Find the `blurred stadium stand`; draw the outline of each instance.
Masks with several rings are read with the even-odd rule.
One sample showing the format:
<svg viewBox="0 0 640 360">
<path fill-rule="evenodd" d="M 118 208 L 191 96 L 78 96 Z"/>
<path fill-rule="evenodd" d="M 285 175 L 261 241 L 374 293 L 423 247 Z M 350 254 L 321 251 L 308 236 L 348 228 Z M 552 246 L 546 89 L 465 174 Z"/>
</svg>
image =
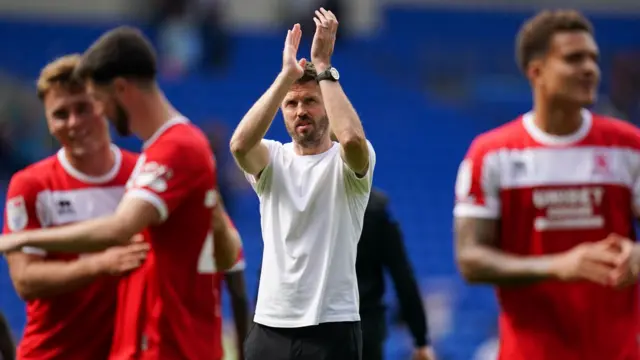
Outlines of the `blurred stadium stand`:
<svg viewBox="0 0 640 360">
<path fill-rule="evenodd" d="M 478 347 L 495 334 L 496 306 L 491 289 L 465 286 L 456 274 L 453 262 L 451 220 L 453 185 L 458 164 L 474 135 L 511 119 L 530 108 L 530 92 L 513 59 L 515 34 L 523 20 L 550 1 L 524 1 L 515 9 L 506 1 L 485 1 L 486 5 L 471 7 L 471 1 L 385 0 L 383 6 L 372 0 L 347 1 L 345 23 L 352 33 L 339 43 L 333 62 L 342 72 L 344 86 L 361 117 L 378 155 L 375 184 L 390 194 L 393 212 L 403 227 L 409 252 L 423 289 L 435 345 L 441 360 L 470 360 Z M 32 86 L 40 68 L 53 58 L 71 52 L 81 52 L 108 27 L 125 22 L 142 26 L 154 39 L 156 32 L 149 24 L 148 2 L 64 0 L 0 0 L 0 129 L 2 184 L 19 165 L 45 156 L 53 151 Z M 283 36 L 281 10 L 286 8 L 286 0 L 227 0 L 223 24 L 229 29 L 230 61 L 223 71 L 205 75 L 196 70 L 162 80 L 162 86 L 173 103 L 195 122 L 204 124 L 214 118 L 231 130 L 276 75 L 280 65 Z M 617 57 L 640 52 L 640 2 L 633 0 L 606 1 L 574 1 L 563 2 L 568 6 L 589 9 L 603 56 L 602 110 L 613 111 L 606 95 L 617 85 L 609 80 Z M 257 199 L 249 190 L 235 192 L 233 217 L 245 240 L 249 291 L 255 289 L 256 274 L 262 250 Z M 11 287 L 4 262 L 0 266 L 0 306 L 19 337 L 24 321 L 23 305 Z M 389 359 L 408 359 L 411 343 L 401 326 L 391 332 L 387 348 Z M 282 141 L 288 138 L 279 116 L 268 136 Z M 137 151 L 140 142 L 132 139 L 118 139 L 118 144 Z M 36 137 L 24 135 L 27 122 L 30 134 L 43 134 Z M 305 44 L 300 52 L 307 55 L 310 44 Z M 389 317 L 394 319 L 393 305 Z"/>
</svg>

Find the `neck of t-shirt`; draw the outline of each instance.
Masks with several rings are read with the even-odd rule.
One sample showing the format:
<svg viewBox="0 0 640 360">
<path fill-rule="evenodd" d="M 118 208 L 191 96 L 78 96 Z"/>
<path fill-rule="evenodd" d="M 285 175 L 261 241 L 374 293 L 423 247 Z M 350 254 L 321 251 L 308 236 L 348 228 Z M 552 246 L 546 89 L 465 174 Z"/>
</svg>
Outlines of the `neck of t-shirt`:
<svg viewBox="0 0 640 360">
<path fill-rule="evenodd" d="M 329 139 L 324 139 L 326 140 L 314 147 L 306 147 L 301 145 L 294 141 L 293 140 L 293 145 L 294 153 L 299 156 L 310 156 L 319 155 L 324 153 L 328 151 L 333 147 L 334 143 Z"/>
</svg>

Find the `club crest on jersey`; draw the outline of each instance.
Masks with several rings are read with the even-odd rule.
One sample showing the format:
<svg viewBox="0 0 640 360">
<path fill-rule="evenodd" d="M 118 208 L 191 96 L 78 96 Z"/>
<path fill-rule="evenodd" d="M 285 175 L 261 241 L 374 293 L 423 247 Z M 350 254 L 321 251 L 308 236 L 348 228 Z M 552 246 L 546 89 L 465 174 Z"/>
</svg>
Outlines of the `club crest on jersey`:
<svg viewBox="0 0 640 360">
<path fill-rule="evenodd" d="M 27 226 L 28 222 L 28 215 L 25 202 L 23 196 L 18 196 L 8 200 L 6 204 L 7 225 L 10 230 L 14 232 L 23 230 Z"/>
<path fill-rule="evenodd" d="M 611 174 L 611 170 L 609 164 L 609 160 L 606 153 L 595 153 L 593 160 L 593 175 L 599 175 L 606 176 Z"/>
<path fill-rule="evenodd" d="M 136 176 L 134 182 L 134 186 L 139 187 L 147 187 L 156 192 L 160 193 L 166 191 L 168 186 L 167 183 L 172 176 L 172 170 L 163 165 L 161 165 L 156 162 L 150 162 L 144 164 L 140 171 Z"/>
</svg>

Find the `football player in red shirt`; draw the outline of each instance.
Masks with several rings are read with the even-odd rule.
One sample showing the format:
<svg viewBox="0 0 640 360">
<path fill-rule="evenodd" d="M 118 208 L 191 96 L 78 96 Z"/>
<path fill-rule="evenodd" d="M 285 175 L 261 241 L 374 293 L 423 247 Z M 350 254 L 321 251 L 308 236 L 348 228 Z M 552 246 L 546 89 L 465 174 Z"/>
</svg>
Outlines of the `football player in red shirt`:
<svg viewBox="0 0 640 360">
<path fill-rule="evenodd" d="M 37 84 L 38 97 L 43 101 L 48 128 L 62 146 L 58 153 L 17 172 L 10 181 L 5 212 L 4 232 L 8 233 L 67 224 L 113 213 L 124 194 L 124 186 L 137 160 L 137 155 L 119 149 L 111 143 L 107 121 L 97 110 L 94 102 L 85 91 L 83 84 L 71 77 L 80 59 L 80 55 L 68 55 L 48 64 L 42 71 Z M 108 359 L 111 344 L 119 278 L 111 275 L 120 275 L 137 268 L 145 257 L 148 245 L 140 242 L 131 246 L 116 247 L 100 253 L 80 256 L 46 251 L 36 248 L 27 248 L 7 254 L 11 278 L 18 293 L 27 303 L 27 320 L 24 335 L 18 349 L 18 359 L 63 359 L 67 360 Z"/>
<path fill-rule="evenodd" d="M 518 36 L 518 60 L 533 89 L 534 109 L 513 121 L 479 136 L 472 143 L 459 169 L 456 190 L 455 222 L 457 262 L 462 275 L 470 282 L 496 284 L 501 311 L 499 319 L 500 331 L 499 360 L 638 360 L 640 353 L 637 337 L 638 311 L 638 273 L 640 266 L 640 248 L 636 245 L 633 219 L 640 215 L 640 131 L 629 123 L 596 115 L 583 108 L 595 102 L 600 75 L 597 47 L 590 22 L 576 11 L 544 11 L 525 23 Z"/>
<path fill-rule="evenodd" d="M 143 151 L 129 181 L 122 201 L 113 215 L 56 228 L 23 232 L 4 236 L 0 241 L 0 251 L 28 246 L 34 246 L 48 250 L 81 251 L 104 249 L 111 246 L 129 243 L 132 236 L 146 229 L 152 250 L 142 268 L 129 276 L 119 299 L 112 359 L 207 359 L 212 357 L 215 332 L 215 309 L 214 276 L 216 271 L 230 268 L 236 261 L 240 246 L 236 237 L 229 235 L 233 230 L 218 198 L 214 158 L 205 135 L 173 108 L 157 85 L 155 52 L 149 42 L 139 31 L 129 27 L 119 27 L 103 35 L 85 52 L 81 63 L 76 69 L 76 75 L 86 81 L 87 89 L 102 106 L 105 113 L 121 134 L 134 133 L 144 141 Z"/>
</svg>

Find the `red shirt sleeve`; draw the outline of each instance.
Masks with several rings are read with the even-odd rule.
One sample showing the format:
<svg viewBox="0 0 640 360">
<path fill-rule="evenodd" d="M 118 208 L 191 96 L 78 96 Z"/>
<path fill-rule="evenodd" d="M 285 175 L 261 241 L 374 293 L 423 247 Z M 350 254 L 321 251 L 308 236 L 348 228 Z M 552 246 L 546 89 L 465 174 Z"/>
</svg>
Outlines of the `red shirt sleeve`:
<svg viewBox="0 0 640 360">
<path fill-rule="evenodd" d="M 195 150 L 188 146 L 178 146 L 165 141 L 161 146 L 155 146 L 144 153 L 141 157 L 143 162 L 133 173 L 125 196 L 133 196 L 150 202 L 157 210 L 163 223 L 171 212 L 181 204 L 189 194 L 193 182 L 198 175 L 190 161 L 190 151 Z"/>
<path fill-rule="evenodd" d="M 466 156 L 459 166 L 455 188 L 456 202 L 453 214 L 457 217 L 472 217 L 494 219 L 500 218 L 501 207 L 499 182 L 500 180 L 497 153 L 489 151 L 477 138 L 470 147 Z"/>
<path fill-rule="evenodd" d="M 11 178 L 7 192 L 7 198 L 5 206 L 3 232 L 5 234 L 24 230 L 41 228 L 42 224 L 39 214 L 43 210 L 38 207 L 38 195 L 42 189 L 42 187 L 36 178 L 23 172 L 18 172 Z M 30 248 L 23 248 L 23 251 L 39 255 L 47 255 L 43 249 Z"/>
</svg>

